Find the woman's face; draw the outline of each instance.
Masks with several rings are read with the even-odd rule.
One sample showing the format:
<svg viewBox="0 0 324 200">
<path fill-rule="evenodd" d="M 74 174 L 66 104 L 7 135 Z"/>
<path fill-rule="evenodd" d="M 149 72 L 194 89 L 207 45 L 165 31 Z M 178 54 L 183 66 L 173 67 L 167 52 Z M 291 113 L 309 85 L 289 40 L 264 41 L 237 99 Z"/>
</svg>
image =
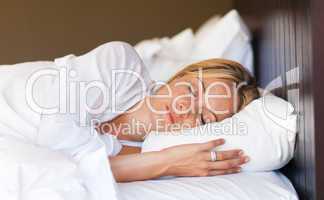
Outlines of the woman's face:
<svg viewBox="0 0 324 200">
<path fill-rule="evenodd" d="M 200 78 L 197 76 L 189 75 L 185 75 L 174 80 L 167 85 L 163 86 L 155 95 L 150 97 L 151 112 L 153 120 L 155 120 L 154 124 L 158 125 L 157 130 L 176 125 L 179 128 L 188 128 L 193 127 L 207 123 L 221 121 L 226 118 L 231 117 L 235 112 L 239 104 L 236 92 L 236 85 L 233 81 L 211 77 Z"/>
</svg>

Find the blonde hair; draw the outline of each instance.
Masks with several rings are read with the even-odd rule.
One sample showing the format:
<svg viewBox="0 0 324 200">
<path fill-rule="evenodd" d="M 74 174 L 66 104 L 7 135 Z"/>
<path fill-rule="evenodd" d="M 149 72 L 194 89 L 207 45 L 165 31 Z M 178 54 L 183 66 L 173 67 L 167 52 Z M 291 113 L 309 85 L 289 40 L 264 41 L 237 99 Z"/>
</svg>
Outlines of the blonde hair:
<svg viewBox="0 0 324 200">
<path fill-rule="evenodd" d="M 252 101 L 260 96 L 257 87 L 256 82 L 252 75 L 240 64 L 236 62 L 230 60 L 222 59 L 210 59 L 195 63 L 187 66 L 182 70 L 176 74 L 167 81 L 169 83 L 177 78 L 186 75 L 190 75 L 197 76 L 201 70 L 203 77 L 212 77 L 227 80 L 233 81 L 238 85 L 244 83 L 240 86 L 238 90 L 238 94 L 240 98 L 240 105 L 238 109 L 239 111 Z"/>
</svg>

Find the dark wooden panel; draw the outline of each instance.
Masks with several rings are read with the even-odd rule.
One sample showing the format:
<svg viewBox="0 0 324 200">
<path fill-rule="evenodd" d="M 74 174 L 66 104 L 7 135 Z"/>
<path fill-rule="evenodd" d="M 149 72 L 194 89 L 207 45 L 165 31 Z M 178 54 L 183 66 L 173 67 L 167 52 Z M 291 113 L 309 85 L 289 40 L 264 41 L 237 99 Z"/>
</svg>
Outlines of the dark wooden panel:
<svg viewBox="0 0 324 200">
<path fill-rule="evenodd" d="M 316 155 L 315 159 L 316 163 L 316 193 L 317 199 L 324 200 L 324 171 L 323 173 L 324 165 L 324 156 L 321 155 L 324 153 L 324 90 L 323 82 L 324 68 L 324 37 L 324 28 L 323 26 L 324 14 L 323 10 L 324 6 L 324 0 L 312 0 L 310 14 L 312 23 L 310 25 L 312 28 L 312 37 L 313 39 L 311 43 L 313 47 L 312 50 L 312 65 L 310 77 L 310 85 L 312 97 L 314 104 L 313 110 L 314 114 L 314 126 L 315 136 L 314 140 L 316 145 L 315 148 Z"/>
<path fill-rule="evenodd" d="M 310 6 L 308 2 L 301 0 L 295 1 L 296 25 L 296 44 L 297 64 L 300 68 L 300 125 L 299 123 L 300 133 L 299 140 L 300 144 L 299 147 L 301 148 L 298 153 L 303 154 L 304 158 L 304 164 L 296 168 L 296 173 L 302 177 L 305 181 L 304 185 L 300 184 L 298 188 L 303 199 L 316 199 L 315 194 L 315 182 L 316 174 L 314 162 L 314 135 L 313 118 L 312 107 L 313 109 L 312 100 L 311 94 L 310 92 L 309 83 L 311 80 L 309 76 L 311 64 L 310 58 L 311 50 L 311 45 L 310 47 L 311 40 L 309 32 L 311 31 L 309 26 L 310 20 L 308 10 Z"/>
<path fill-rule="evenodd" d="M 322 130 L 324 130 L 324 96 L 323 87 L 321 81 L 324 73 L 323 48 L 323 41 L 324 29 L 322 25 L 324 15 L 321 9 L 324 8 L 324 1 L 318 0 L 277 0 L 269 1 L 249 0 L 243 1 L 237 0 L 234 5 L 244 17 L 252 31 L 254 36 L 254 46 L 257 77 L 258 83 L 263 87 L 267 86 L 273 79 L 281 77 L 282 87 L 278 90 L 276 90 L 276 94 L 288 100 L 294 104 L 299 114 L 298 131 L 298 136 L 296 148 L 295 157 L 282 171 L 290 178 L 299 194 L 300 198 L 310 200 L 316 199 L 320 200 L 324 199 L 323 175 L 324 159 L 321 159 L 320 155 L 324 147 L 324 140 Z M 293 85 L 289 84 L 296 81 L 299 84 Z M 299 90 L 292 90 L 296 86 Z"/>
</svg>

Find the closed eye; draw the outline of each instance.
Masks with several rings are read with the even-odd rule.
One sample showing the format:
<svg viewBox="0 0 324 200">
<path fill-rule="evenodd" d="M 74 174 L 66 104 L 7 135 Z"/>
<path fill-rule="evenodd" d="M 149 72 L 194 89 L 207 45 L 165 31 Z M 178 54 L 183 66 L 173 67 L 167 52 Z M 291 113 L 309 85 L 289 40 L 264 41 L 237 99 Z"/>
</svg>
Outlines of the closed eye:
<svg viewBox="0 0 324 200">
<path fill-rule="evenodd" d="M 207 114 L 207 116 L 205 114 L 205 118 L 203 114 L 200 114 L 200 121 L 202 125 L 209 123 L 215 122 L 219 121 L 217 117 L 214 113 L 211 112 L 212 116 L 209 115 L 211 114 Z M 208 118 L 206 117 L 208 116 Z"/>
</svg>

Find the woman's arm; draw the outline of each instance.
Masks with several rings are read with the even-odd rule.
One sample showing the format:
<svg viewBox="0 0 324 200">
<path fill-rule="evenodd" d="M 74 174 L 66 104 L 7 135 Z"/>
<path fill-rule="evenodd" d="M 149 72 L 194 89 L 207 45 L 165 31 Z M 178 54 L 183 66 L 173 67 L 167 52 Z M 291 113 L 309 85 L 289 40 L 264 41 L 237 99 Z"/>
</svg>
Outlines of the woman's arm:
<svg viewBox="0 0 324 200">
<path fill-rule="evenodd" d="M 223 140 L 219 139 L 214 141 L 198 144 L 181 145 L 165 149 L 161 151 L 138 154 L 119 155 L 114 157 L 110 157 L 111 168 L 115 177 L 118 182 L 125 182 L 152 179 L 164 176 L 212 176 L 232 173 L 236 173 L 240 171 L 240 166 L 248 161 L 248 157 L 242 155 L 241 150 L 221 151 L 217 152 L 218 161 L 212 162 L 211 160 L 210 151 L 216 147 L 223 144 Z"/>
<path fill-rule="evenodd" d="M 164 175 L 167 170 L 167 165 L 165 162 L 166 158 L 164 156 L 161 152 L 151 152 L 147 153 L 139 154 L 141 153 L 129 154 L 119 155 L 109 158 L 112 170 L 113 173 L 117 182 L 125 182 L 142 180 L 153 179 Z"/>
</svg>

